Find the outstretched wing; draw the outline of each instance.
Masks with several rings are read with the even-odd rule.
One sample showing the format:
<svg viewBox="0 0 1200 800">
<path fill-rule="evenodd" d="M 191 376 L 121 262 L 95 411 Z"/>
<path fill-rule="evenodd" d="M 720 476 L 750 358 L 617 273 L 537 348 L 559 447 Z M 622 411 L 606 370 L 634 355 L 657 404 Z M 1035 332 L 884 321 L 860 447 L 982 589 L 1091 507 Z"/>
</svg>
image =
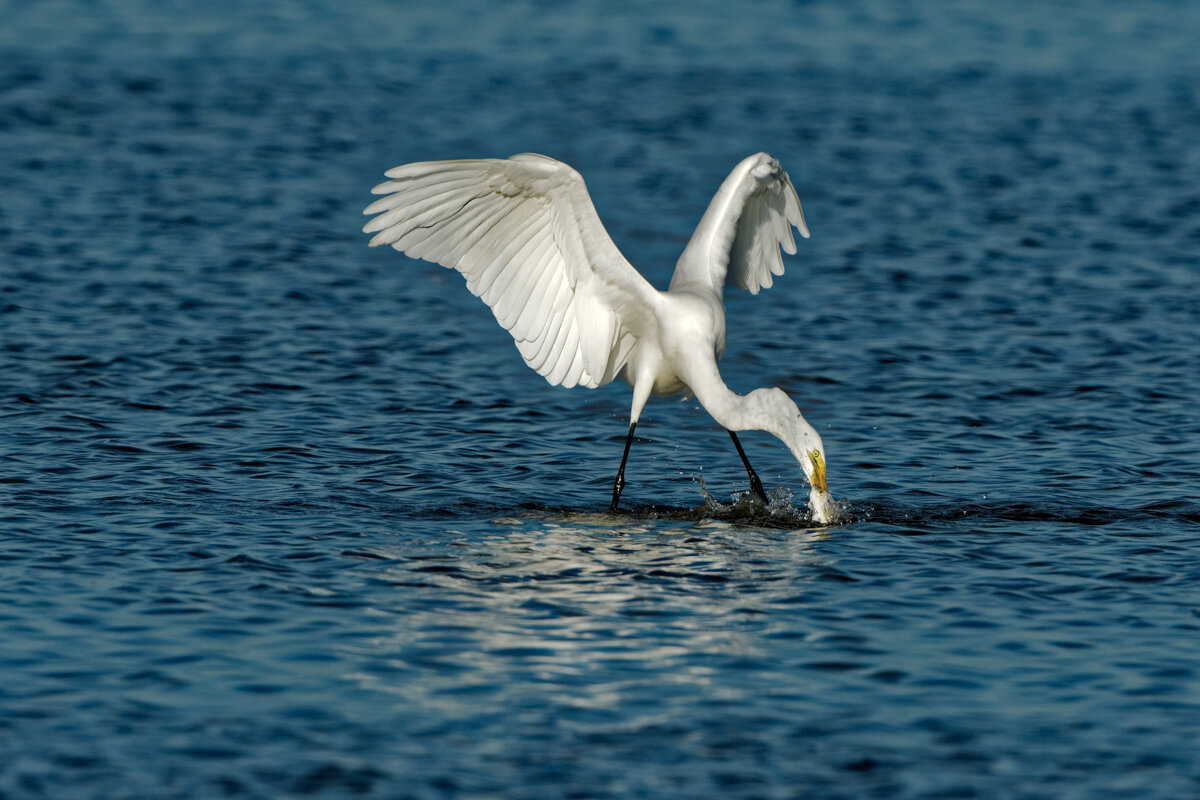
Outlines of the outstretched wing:
<svg viewBox="0 0 1200 800">
<path fill-rule="evenodd" d="M 759 153 L 741 161 L 720 186 L 679 260 L 672 278 L 670 288 L 690 283 L 698 283 L 719 291 L 723 285 L 747 289 L 753 294 L 772 285 L 772 275 L 783 275 L 784 269 L 779 247 L 791 255 L 797 251 L 790 228 L 796 227 L 805 239 L 809 236 L 798 197 L 788 176 L 777 160 L 765 153 Z"/>
<path fill-rule="evenodd" d="M 397 167 L 385 173 L 391 179 L 375 187 L 372 193 L 388 195 L 366 207 L 364 214 L 379 214 L 364 226 L 364 232 L 375 233 L 370 245 L 389 244 L 408 255 L 454 268 L 465 276 L 468 288 L 491 307 L 498 322 L 512 335 L 525 362 L 552 384 L 598 386 L 611 381 L 624 365 L 637 334 L 648 326 L 657 291 L 623 258 L 601 223 L 580 174 L 567 165 L 542 155 L 520 154 L 506 160 L 496 159 L 420 162 Z"/>
</svg>

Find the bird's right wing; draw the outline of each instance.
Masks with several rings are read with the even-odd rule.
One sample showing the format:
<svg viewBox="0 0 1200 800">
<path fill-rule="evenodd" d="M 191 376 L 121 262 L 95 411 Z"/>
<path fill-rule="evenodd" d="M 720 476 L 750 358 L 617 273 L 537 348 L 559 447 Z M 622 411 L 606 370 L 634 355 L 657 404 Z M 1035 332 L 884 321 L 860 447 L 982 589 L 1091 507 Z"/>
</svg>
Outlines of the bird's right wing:
<svg viewBox="0 0 1200 800">
<path fill-rule="evenodd" d="M 373 193 L 387 195 L 368 206 L 363 213 L 378 215 L 364 226 L 364 232 L 375 233 L 370 245 L 389 244 L 408 255 L 454 268 L 465 276 L 468 288 L 491 307 L 499 323 L 512 335 L 525 362 L 552 384 L 598 386 L 611 381 L 625 364 L 636 335 L 648 329 L 658 293 L 622 256 L 600 222 L 580 174 L 565 164 L 542 155 L 522 154 L 509 158 L 423 162 L 396 167 L 385 174 L 391 179 L 373 188 Z"/>
<path fill-rule="evenodd" d="M 790 229 L 795 226 L 806 239 L 809 235 L 798 197 L 789 177 L 777 160 L 765 153 L 758 153 L 741 161 L 720 186 L 679 260 L 670 285 L 672 289 L 688 283 L 704 285 L 719 292 L 724 285 L 747 289 L 753 294 L 772 285 L 774 276 L 785 272 L 779 247 L 793 255 L 797 249 Z"/>
</svg>

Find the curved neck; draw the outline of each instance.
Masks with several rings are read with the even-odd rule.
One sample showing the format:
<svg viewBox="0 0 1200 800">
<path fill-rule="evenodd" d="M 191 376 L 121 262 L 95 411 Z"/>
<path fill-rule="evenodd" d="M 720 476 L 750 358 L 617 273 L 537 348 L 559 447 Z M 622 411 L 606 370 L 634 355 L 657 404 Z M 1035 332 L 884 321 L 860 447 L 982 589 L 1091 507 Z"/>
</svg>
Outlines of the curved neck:
<svg viewBox="0 0 1200 800">
<path fill-rule="evenodd" d="M 810 482 L 813 482 L 813 465 L 808 453 L 815 449 L 824 461 L 824 448 L 819 434 L 804 418 L 796 405 L 783 390 L 776 388 L 757 389 L 746 395 L 738 395 L 726 387 L 717 374 L 715 380 L 698 381 L 702 386 L 690 384 L 698 400 L 720 425 L 731 431 L 752 430 L 765 430 L 780 439 L 800 464 Z"/>
</svg>

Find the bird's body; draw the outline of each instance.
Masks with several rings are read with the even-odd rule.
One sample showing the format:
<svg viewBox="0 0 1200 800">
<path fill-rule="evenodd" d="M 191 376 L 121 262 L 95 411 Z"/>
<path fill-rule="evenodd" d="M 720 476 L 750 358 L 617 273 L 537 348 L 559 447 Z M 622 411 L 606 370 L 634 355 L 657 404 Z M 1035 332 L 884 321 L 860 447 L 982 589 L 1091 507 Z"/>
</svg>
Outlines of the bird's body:
<svg viewBox="0 0 1200 800">
<path fill-rule="evenodd" d="M 756 293 L 784 271 L 779 248 L 795 253 L 792 227 L 809 236 L 793 185 L 776 160 L 761 152 L 742 161 L 720 187 L 679 260 L 668 291 L 657 291 L 623 258 L 601 224 L 579 174 L 567 165 L 541 155 L 523 154 L 509 158 L 415 163 L 395 168 L 373 192 L 386 195 L 364 211 L 377 216 L 364 227 L 373 245 L 389 244 L 411 256 L 456 268 L 512 335 L 525 362 L 553 384 L 600 386 L 621 375 L 633 388 L 627 455 L 634 428 L 650 394 L 691 393 L 730 434 L 760 496 L 762 489 L 733 431 L 763 429 L 782 439 L 800 463 L 812 487 L 809 504 L 816 522 L 832 522 L 838 510 L 826 490 L 824 448 L 819 436 L 781 389 L 758 389 L 742 397 L 727 389 L 716 366 L 727 345 L 722 289 L 729 284 Z M 623 483 L 624 457 L 612 492 L 615 509 Z"/>
</svg>

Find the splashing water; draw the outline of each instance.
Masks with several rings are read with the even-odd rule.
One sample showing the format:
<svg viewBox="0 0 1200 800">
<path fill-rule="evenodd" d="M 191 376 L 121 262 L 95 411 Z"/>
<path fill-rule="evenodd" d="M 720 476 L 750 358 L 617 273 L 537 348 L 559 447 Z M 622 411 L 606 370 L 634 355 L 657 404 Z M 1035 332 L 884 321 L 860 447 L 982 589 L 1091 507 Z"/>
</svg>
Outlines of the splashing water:
<svg viewBox="0 0 1200 800">
<path fill-rule="evenodd" d="M 768 501 L 765 505 L 753 491 L 740 491 L 732 493 L 730 502 L 724 504 L 708 491 L 703 475 L 698 477 L 703 503 L 697 510 L 723 521 L 757 525 L 773 528 L 801 528 L 824 527 L 835 525 L 844 518 L 847 508 L 846 504 L 833 501 L 834 519 L 826 525 L 814 524 L 812 509 L 794 505 L 795 493 L 784 485 L 767 492 Z"/>
</svg>

